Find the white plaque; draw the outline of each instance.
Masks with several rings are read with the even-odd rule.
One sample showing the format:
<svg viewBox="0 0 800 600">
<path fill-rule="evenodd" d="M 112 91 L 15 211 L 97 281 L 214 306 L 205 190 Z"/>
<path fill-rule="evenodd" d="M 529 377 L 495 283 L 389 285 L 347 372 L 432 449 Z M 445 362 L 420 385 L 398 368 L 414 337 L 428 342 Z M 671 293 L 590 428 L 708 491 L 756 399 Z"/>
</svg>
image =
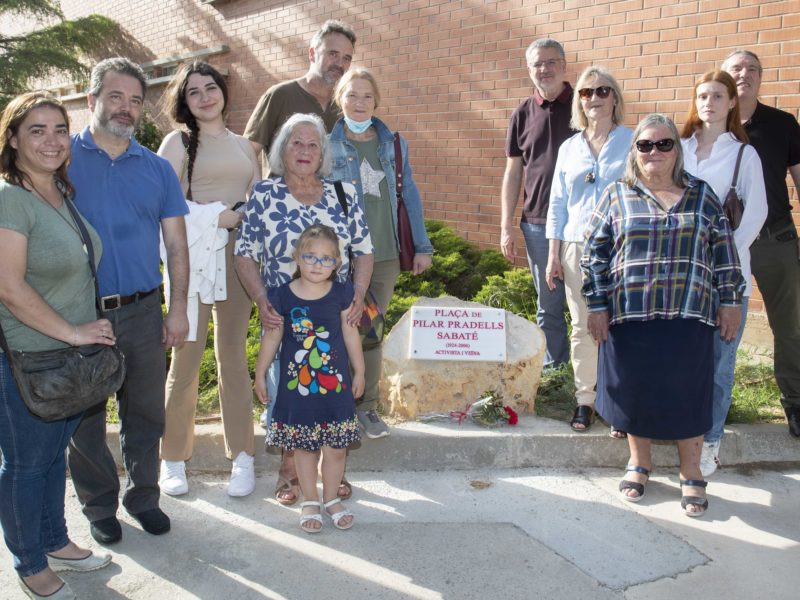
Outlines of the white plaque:
<svg viewBox="0 0 800 600">
<path fill-rule="evenodd" d="M 480 307 L 444 307 L 412 306 L 411 311 L 411 332 L 409 348 L 409 357 L 415 359 L 462 361 L 491 361 L 502 362 L 506 360 L 506 328 L 505 310 Z"/>
</svg>

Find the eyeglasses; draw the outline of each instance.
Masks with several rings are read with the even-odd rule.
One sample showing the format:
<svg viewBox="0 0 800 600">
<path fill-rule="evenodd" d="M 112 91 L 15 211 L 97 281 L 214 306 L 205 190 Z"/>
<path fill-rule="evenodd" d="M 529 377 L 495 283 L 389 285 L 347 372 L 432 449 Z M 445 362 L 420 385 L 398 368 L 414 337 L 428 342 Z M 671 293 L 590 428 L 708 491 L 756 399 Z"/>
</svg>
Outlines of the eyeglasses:
<svg viewBox="0 0 800 600">
<path fill-rule="evenodd" d="M 541 61 L 530 64 L 530 67 L 536 70 L 538 70 L 545 66 L 548 70 L 555 68 L 559 64 L 560 64 L 563 59 L 548 59 L 550 60 Z"/>
<path fill-rule="evenodd" d="M 608 97 L 612 91 L 612 88 L 609 86 L 600 86 L 596 88 L 581 88 L 578 92 L 580 98 L 585 99 L 591 99 L 592 95 L 596 95 L 599 99 L 604 99 Z"/>
<path fill-rule="evenodd" d="M 654 147 L 660 152 L 665 153 L 670 151 L 673 149 L 675 142 L 673 139 L 666 138 L 657 141 L 645 140 L 636 140 L 635 145 L 638 151 L 646 154 L 651 152 Z"/>
<path fill-rule="evenodd" d="M 326 255 L 319 257 L 310 253 L 303 253 L 300 257 L 306 266 L 313 266 L 317 264 L 321 265 L 324 268 L 332 268 L 336 266 L 337 262 L 337 258 Z"/>
</svg>

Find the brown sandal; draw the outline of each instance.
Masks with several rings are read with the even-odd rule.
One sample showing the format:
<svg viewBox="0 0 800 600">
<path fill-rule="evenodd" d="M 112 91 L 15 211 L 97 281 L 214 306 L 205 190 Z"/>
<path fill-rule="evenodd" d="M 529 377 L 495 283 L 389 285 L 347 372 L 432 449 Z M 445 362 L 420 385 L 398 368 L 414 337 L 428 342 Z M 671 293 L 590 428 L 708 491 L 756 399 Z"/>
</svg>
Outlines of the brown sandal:
<svg viewBox="0 0 800 600">
<path fill-rule="evenodd" d="M 274 494 L 277 502 L 284 506 L 291 506 L 298 502 L 300 492 L 298 479 L 296 478 L 288 480 L 283 477 L 279 476 L 277 482 Z M 284 497 L 290 494 L 293 496 L 291 499 Z"/>
<path fill-rule="evenodd" d="M 349 499 L 352 495 L 352 487 L 345 477 L 343 476 L 340 484 L 337 491 L 337 496 L 339 500 L 345 500 Z"/>
</svg>

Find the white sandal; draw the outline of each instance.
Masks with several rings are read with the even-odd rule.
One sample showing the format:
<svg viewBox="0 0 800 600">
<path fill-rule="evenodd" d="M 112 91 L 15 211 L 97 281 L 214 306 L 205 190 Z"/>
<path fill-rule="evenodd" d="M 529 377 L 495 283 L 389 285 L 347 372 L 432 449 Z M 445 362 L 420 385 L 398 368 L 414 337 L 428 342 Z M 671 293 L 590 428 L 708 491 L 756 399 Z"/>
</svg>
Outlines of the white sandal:
<svg viewBox="0 0 800 600">
<path fill-rule="evenodd" d="M 340 525 L 340 521 L 347 516 L 353 517 L 353 514 L 349 510 L 345 509 L 332 514 L 327 511 L 328 508 L 338 503 L 341 504 L 341 498 L 337 497 L 323 505 L 326 510 L 326 514 L 330 517 L 334 526 L 340 530 L 346 530 L 352 527 L 354 523 L 353 519 L 346 525 Z"/>
<path fill-rule="evenodd" d="M 301 514 L 300 524 L 300 528 L 307 533 L 311 534 L 318 533 L 322 530 L 323 520 L 321 513 L 322 504 L 318 501 L 305 501 L 300 503 L 301 512 L 304 507 L 311 506 L 315 506 L 321 511 L 314 514 Z M 320 524 L 319 528 L 310 527 L 306 526 L 312 521 L 316 521 Z"/>
</svg>

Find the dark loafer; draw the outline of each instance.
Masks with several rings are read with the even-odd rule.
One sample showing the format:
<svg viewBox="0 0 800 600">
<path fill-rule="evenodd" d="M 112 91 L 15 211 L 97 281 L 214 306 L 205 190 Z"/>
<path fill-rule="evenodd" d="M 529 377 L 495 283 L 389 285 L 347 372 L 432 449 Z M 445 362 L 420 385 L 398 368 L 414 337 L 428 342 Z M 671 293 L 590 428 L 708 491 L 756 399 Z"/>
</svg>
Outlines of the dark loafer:
<svg viewBox="0 0 800 600">
<path fill-rule="evenodd" d="M 790 434 L 794 437 L 800 437 L 800 407 L 793 406 L 791 407 L 785 408 L 785 412 L 788 424 Z"/>
<path fill-rule="evenodd" d="M 122 537 L 122 532 L 120 524 L 116 517 L 112 516 L 107 518 L 91 522 L 90 525 L 90 532 L 93 538 L 100 544 L 109 545 L 118 542 Z"/>
<path fill-rule="evenodd" d="M 170 531 L 171 525 L 169 517 L 159 508 L 155 508 L 138 513 L 130 513 L 133 518 L 137 520 L 145 531 L 153 535 L 161 535 Z"/>
<path fill-rule="evenodd" d="M 582 433 L 588 431 L 594 420 L 595 412 L 592 406 L 586 405 L 578 405 L 575 410 L 570 425 L 573 430 Z M 576 427 L 577 424 L 583 427 Z"/>
</svg>

